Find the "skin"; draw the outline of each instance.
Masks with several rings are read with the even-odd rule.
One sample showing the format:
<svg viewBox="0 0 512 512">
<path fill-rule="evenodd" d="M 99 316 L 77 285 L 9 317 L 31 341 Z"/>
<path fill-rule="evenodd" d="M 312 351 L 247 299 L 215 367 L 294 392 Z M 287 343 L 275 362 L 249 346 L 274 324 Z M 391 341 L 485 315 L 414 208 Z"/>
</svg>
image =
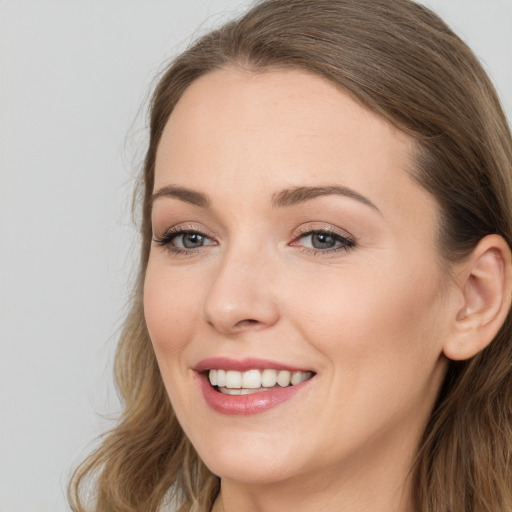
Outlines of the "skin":
<svg viewBox="0 0 512 512">
<path fill-rule="evenodd" d="M 158 240 L 171 228 L 200 231 L 206 237 L 204 246 L 178 253 L 183 237 L 176 236 L 167 246 L 152 244 L 145 282 L 144 301 L 146 321 L 166 389 L 182 427 L 209 469 L 221 477 L 222 489 L 213 511 L 311 511 L 392 512 L 412 511 L 408 471 L 447 367 L 442 347 L 451 334 L 453 314 L 461 305 L 459 289 L 446 277 L 435 241 L 439 212 L 435 199 L 412 179 L 414 141 L 322 78 L 297 70 L 275 70 L 257 74 L 235 69 L 217 70 L 195 81 L 185 92 L 168 120 L 156 156 L 155 192 L 174 184 L 209 196 L 209 208 L 163 194 L 154 201 L 152 217 L 154 235 Z M 296 397 L 266 412 L 250 416 L 226 416 L 209 409 L 201 394 L 193 368 L 202 359 L 215 356 L 271 359 L 317 373 Z M 339 194 L 328 194 L 288 206 L 271 205 L 276 193 L 296 186 L 346 186 L 370 202 Z M 307 232 L 324 228 L 355 242 L 337 251 L 314 250 Z"/>
</svg>

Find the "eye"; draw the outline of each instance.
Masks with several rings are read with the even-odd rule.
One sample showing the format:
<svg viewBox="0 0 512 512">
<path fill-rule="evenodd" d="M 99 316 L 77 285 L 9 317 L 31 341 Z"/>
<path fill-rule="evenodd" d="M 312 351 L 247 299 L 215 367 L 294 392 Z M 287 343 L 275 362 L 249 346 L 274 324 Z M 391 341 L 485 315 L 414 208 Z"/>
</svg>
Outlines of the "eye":
<svg viewBox="0 0 512 512">
<path fill-rule="evenodd" d="M 311 230 L 304 233 L 297 237 L 290 245 L 301 246 L 304 250 L 313 252 L 314 253 L 328 253 L 343 250 L 348 250 L 355 246 L 355 242 L 348 237 L 334 231 L 325 229 L 321 229 L 317 230 Z"/>
<path fill-rule="evenodd" d="M 303 245 L 309 245 L 315 249 L 330 249 L 336 246 L 339 242 L 334 236 L 326 233 L 320 232 L 316 232 L 302 237 Z"/>
<path fill-rule="evenodd" d="M 167 248 L 169 251 L 177 253 L 188 253 L 188 252 L 200 249 L 205 246 L 216 245 L 216 242 L 202 232 L 196 230 L 173 228 L 160 237 L 154 236 L 154 242 L 158 245 Z"/>
<path fill-rule="evenodd" d="M 205 236 L 197 232 L 185 232 L 183 233 L 174 235 L 174 236 L 171 242 L 174 246 L 187 249 L 193 249 L 201 247 L 208 244 L 209 239 Z"/>
</svg>

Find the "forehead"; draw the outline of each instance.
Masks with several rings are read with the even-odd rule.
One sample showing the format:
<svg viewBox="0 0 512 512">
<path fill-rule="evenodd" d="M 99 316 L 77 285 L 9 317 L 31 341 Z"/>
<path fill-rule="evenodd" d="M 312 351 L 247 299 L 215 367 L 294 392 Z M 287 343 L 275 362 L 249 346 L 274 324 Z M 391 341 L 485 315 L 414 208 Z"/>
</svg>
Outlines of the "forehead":
<svg viewBox="0 0 512 512">
<path fill-rule="evenodd" d="M 302 70 L 272 70 L 256 73 L 233 69 L 224 69 L 209 73 L 191 84 L 177 104 L 167 123 L 157 152 L 155 189 L 172 183 L 201 189 L 226 197 L 235 190 L 241 194 L 253 195 L 286 187 L 337 183 L 361 191 L 385 210 L 388 203 L 394 208 L 407 209 L 411 201 L 417 204 L 418 194 L 427 202 L 431 214 L 432 198 L 410 178 L 415 144 L 411 138 L 357 102 L 347 93 L 325 79 Z"/>
</svg>

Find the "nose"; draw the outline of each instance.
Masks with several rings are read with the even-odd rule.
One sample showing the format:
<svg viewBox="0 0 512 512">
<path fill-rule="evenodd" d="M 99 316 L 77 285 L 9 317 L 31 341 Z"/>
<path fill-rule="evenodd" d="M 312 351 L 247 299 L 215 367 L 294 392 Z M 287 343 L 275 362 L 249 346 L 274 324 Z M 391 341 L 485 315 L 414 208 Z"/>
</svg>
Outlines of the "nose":
<svg viewBox="0 0 512 512">
<path fill-rule="evenodd" d="M 204 301 L 203 316 L 206 322 L 217 331 L 224 334 L 234 334 L 250 330 L 258 330 L 273 326 L 279 320 L 279 312 L 273 286 L 272 270 L 263 257 L 256 257 L 234 251 L 230 254 L 226 254 L 216 271 L 213 279 Z"/>
</svg>

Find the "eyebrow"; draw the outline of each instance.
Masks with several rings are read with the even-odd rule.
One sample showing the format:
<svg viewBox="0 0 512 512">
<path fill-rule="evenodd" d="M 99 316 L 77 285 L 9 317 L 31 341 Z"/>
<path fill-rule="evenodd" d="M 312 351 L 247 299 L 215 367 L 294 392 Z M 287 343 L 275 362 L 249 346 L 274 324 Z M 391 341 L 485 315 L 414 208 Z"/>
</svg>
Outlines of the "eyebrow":
<svg viewBox="0 0 512 512">
<path fill-rule="evenodd" d="M 356 200 L 374 209 L 380 213 L 378 207 L 366 197 L 352 189 L 348 187 L 337 185 L 329 185 L 327 186 L 300 186 L 279 191 L 272 195 L 271 203 L 273 207 L 287 207 L 299 204 L 321 196 L 332 195 L 339 195 Z M 152 195 L 151 200 L 151 205 L 158 199 L 164 197 L 174 198 L 203 208 L 209 208 L 211 204 L 209 197 L 205 194 L 183 187 L 172 185 L 168 185 L 161 188 Z"/>
<path fill-rule="evenodd" d="M 161 188 L 152 195 L 150 202 L 152 204 L 158 199 L 164 197 L 173 198 L 204 208 L 210 208 L 210 201 L 207 195 L 187 188 L 173 185 L 168 185 Z"/>
<path fill-rule="evenodd" d="M 354 190 L 348 187 L 336 185 L 330 185 L 326 186 L 318 186 L 314 187 L 306 186 L 301 186 L 283 190 L 272 195 L 272 205 L 276 207 L 285 207 L 294 205 L 311 200 L 317 197 L 329 195 L 340 195 L 354 199 L 380 212 L 376 205 L 367 198 Z"/>
</svg>

